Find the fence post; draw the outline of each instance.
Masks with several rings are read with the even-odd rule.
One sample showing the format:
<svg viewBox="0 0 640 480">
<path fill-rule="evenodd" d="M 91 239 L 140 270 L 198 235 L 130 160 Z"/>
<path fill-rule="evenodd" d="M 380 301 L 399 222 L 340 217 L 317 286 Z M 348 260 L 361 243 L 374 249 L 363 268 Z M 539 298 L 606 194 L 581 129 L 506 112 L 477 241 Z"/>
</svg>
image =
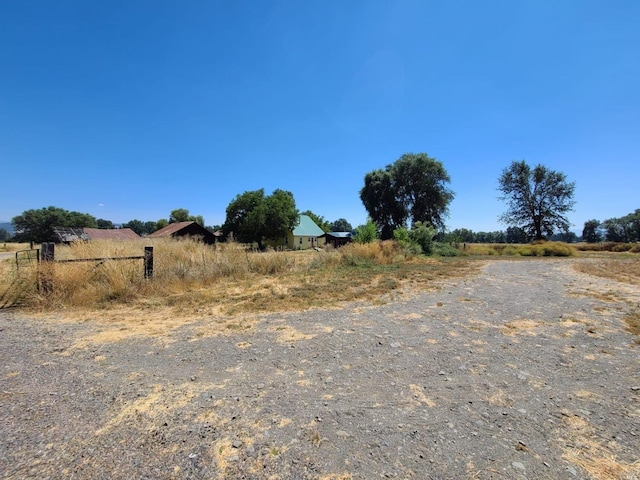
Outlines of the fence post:
<svg viewBox="0 0 640 480">
<path fill-rule="evenodd" d="M 41 290 L 46 293 L 52 291 L 53 287 L 52 277 L 52 273 L 55 251 L 55 244 L 52 242 L 46 242 L 41 244 L 40 255 L 40 260 L 42 263 L 38 271 L 39 275 L 39 286 Z"/>
<path fill-rule="evenodd" d="M 149 279 L 153 277 L 153 246 L 144 246 L 144 278 Z"/>
</svg>

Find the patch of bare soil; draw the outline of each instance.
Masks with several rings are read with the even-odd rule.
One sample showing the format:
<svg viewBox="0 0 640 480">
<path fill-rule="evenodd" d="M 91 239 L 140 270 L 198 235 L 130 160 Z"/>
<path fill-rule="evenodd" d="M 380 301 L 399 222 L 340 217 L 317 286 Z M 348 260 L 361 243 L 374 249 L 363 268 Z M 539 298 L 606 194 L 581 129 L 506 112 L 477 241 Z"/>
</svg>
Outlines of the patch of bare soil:
<svg viewBox="0 0 640 480">
<path fill-rule="evenodd" d="M 306 479 L 457 478 L 640 479 L 640 348 L 622 320 L 638 291 L 573 271 L 572 260 L 490 261 L 480 275 L 446 282 L 440 290 L 414 294 L 384 305 L 348 304 L 342 308 L 240 318 L 148 319 L 147 328 L 133 328 L 143 319 L 121 318 L 107 324 L 89 318 L 81 322 L 60 318 L 32 319 L 15 312 L 0 311 L 0 474 L 2 478 Z M 154 334 L 153 320 L 160 325 Z"/>
</svg>

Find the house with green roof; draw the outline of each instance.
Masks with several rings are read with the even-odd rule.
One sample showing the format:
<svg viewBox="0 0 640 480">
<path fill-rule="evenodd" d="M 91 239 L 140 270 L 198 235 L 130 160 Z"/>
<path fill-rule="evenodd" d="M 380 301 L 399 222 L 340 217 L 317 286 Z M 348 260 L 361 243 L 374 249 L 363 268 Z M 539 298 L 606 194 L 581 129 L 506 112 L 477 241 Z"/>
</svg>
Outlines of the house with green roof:
<svg viewBox="0 0 640 480">
<path fill-rule="evenodd" d="M 325 232 L 307 215 L 300 215 L 298 224 L 292 231 L 288 232 L 287 237 L 285 240 L 286 247 L 293 250 L 301 250 L 320 247 L 324 247 L 325 241 L 323 236 Z"/>
</svg>

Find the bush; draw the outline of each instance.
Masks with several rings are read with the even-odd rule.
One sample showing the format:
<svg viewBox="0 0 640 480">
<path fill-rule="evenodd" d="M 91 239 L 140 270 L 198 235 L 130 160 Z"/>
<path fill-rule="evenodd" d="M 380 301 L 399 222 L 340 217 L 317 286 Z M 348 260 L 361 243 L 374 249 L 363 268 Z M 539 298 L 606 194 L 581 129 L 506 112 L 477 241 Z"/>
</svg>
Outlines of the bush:
<svg viewBox="0 0 640 480">
<path fill-rule="evenodd" d="M 369 219 L 366 224 L 358 226 L 352 238 L 354 242 L 361 244 L 365 244 L 375 242 L 378 238 L 377 226 Z"/>
<path fill-rule="evenodd" d="M 413 227 L 408 233 L 410 239 L 414 243 L 420 246 L 423 254 L 430 255 L 432 252 L 433 240 L 437 233 L 436 229 L 428 224 L 424 224 L 421 222 L 416 222 Z"/>
<path fill-rule="evenodd" d="M 459 250 L 452 245 L 447 243 L 437 242 L 433 244 L 433 254 L 444 257 L 451 257 L 458 256 L 461 254 Z"/>
</svg>

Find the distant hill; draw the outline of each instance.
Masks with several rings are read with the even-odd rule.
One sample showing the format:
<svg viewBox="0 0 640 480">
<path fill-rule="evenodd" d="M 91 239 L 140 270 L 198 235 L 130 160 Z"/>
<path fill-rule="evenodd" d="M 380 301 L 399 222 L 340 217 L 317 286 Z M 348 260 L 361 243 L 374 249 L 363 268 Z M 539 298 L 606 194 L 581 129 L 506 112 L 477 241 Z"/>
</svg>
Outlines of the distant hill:
<svg viewBox="0 0 640 480">
<path fill-rule="evenodd" d="M 12 223 L 8 222 L 0 222 L 0 229 L 3 229 L 12 234 L 14 233 L 14 227 Z"/>
</svg>

